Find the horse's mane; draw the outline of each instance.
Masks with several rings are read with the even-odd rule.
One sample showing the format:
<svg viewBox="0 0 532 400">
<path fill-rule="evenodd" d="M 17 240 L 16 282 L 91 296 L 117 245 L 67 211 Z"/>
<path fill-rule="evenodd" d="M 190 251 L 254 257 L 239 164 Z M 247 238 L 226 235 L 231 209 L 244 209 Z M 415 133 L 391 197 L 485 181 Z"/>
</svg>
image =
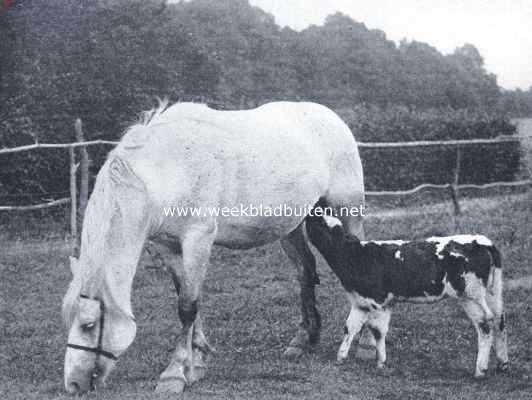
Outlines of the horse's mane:
<svg viewBox="0 0 532 400">
<path fill-rule="evenodd" d="M 166 98 L 162 99 L 158 99 L 158 105 L 152 109 L 141 112 L 136 121 L 133 122 L 124 132 L 122 136 L 126 135 L 130 132 L 142 127 L 150 126 L 150 124 L 155 123 L 159 118 L 168 108 L 169 104 L 169 100 Z"/>
<path fill-rule="evenodd" d="M 148 134 L 148 130 L 144 129 L 158 125 L 170 124 L 180 119 L 192 120 L 205 123 L 211 123 L 213 122 L 203 120 L 196 115 L 200 108 L 206 109 L 210 109 L 208 105 L 204 103 L 182 102 L 178 102 L 170 105 L 168 99 L 158 99 L 158 106 L 150 110 L 141 112 L 136 121 L 126 128 L 122 136 L 125 148 L 136 148 L 142 145 L 142 142 L 145 138 L 144 134 Z"/>
<path fill-rule="evenodd" d="M 105 240 L 101 240 L 109 229 L 114 205 L 114 200 L 109 186 L 108 171 L 108 162 L 106 162 L 99 173 L 92 193 L 85 212 L 81 237 L 81 248 L 80 253 L 83 258 L 79 260 L 78 267 L 82 266 L 74 275 L 63 301 L 63 316 L 65 321 L 68 326 L 72 323 L 72 319 L 76 314 L 78 301 L 82 288 L 94 292 L 99 292 L 103 286 L 102 263 L 97 260 L 104 252 Z M 93 257 L 83 257 L 90 252 Z"/>
<path fill-rule="evenodd" d="M 113 151 L 99 172 L 96 182 L 85 212 L 81 237 L 81 245 L 78 269 L 70 285 L 64 298 L 62 312 L 65 323 L 70 326 L 77 312 L 78 300 L 82 290 L 84 295 L 105 299 L 107 307 L 117 308 L 126 314 L 130 312 L 124 309 L 123 304 L 115 299 L 116 294 L 109 290 L 106 279 L 106 269 L 108 261 L 105 257 L 113 249 L 108 246 L 113 246 L 107 239 L 115 217 L 125 213 L 121 209 L 121 201 L 116 194 L 116 190 L 122 188 L 141 190 L 145 188 L 140 180 L 131 169 L 128 162 Z"/>
</svg>

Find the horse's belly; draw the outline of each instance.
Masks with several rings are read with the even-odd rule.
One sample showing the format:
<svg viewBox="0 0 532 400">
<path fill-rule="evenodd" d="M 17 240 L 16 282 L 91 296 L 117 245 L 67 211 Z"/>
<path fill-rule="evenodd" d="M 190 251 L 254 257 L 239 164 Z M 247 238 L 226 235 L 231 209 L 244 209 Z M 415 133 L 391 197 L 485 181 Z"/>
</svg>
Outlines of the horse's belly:
<svg viewBox="0 0 532 400">
<path fill-rule="evenodd" d="M 296 215 L 288 216 L 284 215 L 280 216 L 231 217 L 227 218 L 218 217 L 218 233 L 215 242 L 215 244 L 231 248 L 250 248 L 259 246 L 279 240 L 295 229 L 302 221 L 305 216 L 298 213 Z"/>
<path fill-rule="evenodd" d="M 276 168 L 268 174 L 267 162 L 251 164 L 241 170 L 233 176 L 226 175 L 223 180 L 224 184 L 219 196 L 220 202 L 219 216 L 216 217 L 218 227 L 218 231 L 216 243 L 229 247 L 248 248 L 275 241 L 285 236 L 296 228 L 327 190 L 328 171 L 326 166 L 318 160 L 311 163 L 307 160 L 302 160 L 294 165 L 287 163 L 281 167 Z M 226 211 L 225 216 L 220 213 Z"/>
</svg>

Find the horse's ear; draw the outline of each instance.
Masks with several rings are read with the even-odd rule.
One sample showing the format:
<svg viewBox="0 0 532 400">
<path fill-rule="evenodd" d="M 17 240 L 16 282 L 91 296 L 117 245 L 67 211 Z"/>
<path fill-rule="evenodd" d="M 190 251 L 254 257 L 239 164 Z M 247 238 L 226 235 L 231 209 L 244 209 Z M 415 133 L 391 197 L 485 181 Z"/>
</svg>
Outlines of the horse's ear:
<svg viewBox="0 0 532 400">
<path fill-rule="evenodd" d="M 78 259 L 75 257 L 71 256 L 69 257 L 70 263 L 70 268 L 73 276 L 75 277 L 78 271 Z"/>
</svg>

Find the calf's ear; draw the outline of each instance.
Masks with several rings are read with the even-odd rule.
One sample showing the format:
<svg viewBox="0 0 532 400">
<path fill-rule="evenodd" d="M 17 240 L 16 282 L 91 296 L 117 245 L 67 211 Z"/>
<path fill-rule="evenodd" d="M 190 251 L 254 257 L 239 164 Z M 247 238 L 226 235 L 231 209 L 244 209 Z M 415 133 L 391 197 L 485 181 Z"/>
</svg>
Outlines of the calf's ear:
<svg viewBox="0 0 532 400">
<path fill-rule="evenodd" d="M 328 215 L 324 215 L 323 218 L 323 219 L 329 228 L 332 230 L 337 227 L 343 228 L 342 222 L 337 218 L 333 216 Z"/>
</svg>

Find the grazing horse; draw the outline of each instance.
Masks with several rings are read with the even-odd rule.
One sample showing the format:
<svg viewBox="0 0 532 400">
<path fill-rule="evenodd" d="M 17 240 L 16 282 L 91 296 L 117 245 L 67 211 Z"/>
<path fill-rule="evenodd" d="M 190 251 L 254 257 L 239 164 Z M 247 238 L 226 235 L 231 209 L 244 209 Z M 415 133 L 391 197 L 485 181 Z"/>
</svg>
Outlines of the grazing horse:
<svg viewBox="0 0 532 400">
<path fill-rule="evenodd" d="M 338 351 L 338 362 L 346 359 L 352 341 L 366 323 L 375 337 L 377 349 L 377 367 L 382 370 L 386 362 L 385 341 L 391 314 L 390 307 L 394 301 L 402 301 L 426 303 L 439 301 L 447 297 L 458 299 L 476 329 L 478 337 L 478 352 L 474 377 L 481 378 L 486 374 L 493 339 L 498 360 L 498 370 L 505 371 L 508 367 L 507 344 L 502 293 L 503 289 L 502 270 L 499 252 L 489 239 L 481 235 L 459 235 L 447 237 L 432 237 L 422 241 L 375 241 L 363 242 L 345 233 L 339 220 L 331 216 L 319 217 L 310 214 L 306 219 L 306 229 L 310 240 L 325 258 L 342 283 L 351 304 L 351 309 L 346 323 L 344 339 Z"/>
<path fill-rule="evenodd" d="M 84 392 L 104 382 L 118 358 L 131 344 L 137 332 L 130 299 L 132 283 L 146 240 L 151 239 L 182 255 L 182 263 L 172 265 L 173 279 L 179 294 L 178 313 L 182 328 L 170 364 L 161 375 L 157 387 L 158 391 L 181 392 L 185 386 L 202 377 L 205 370 L 204 359 L 209 347 L 202 329 L 200 314 L 201 290 L 213 244 L 236 249 L 252 248 L 281 239 L 283 249 L 296 267 L 300 288 L 302 322 L 298 331 L 285 352 L 285 356 L 296 357 L 319 340 L 320 318 L 315 303 L 315 286 L 318 282 L 315 259 L 310 250 L 302 228 L 306 213 L 294 213 L 281 217 L 270 215 L 252 216 L 209 213 L 208 209 L 252 205 L 274 208 L 282 204 L 292 208 L 310 207 L 320 199 L 335 209 L 364 205 L 363 171 L 356 143 L 350 130 L 335 113 L 323 106 L 311 103 L 276 102 L 246 111 L 218 111 L 201 104 L 179 103 L 167 108 L 162 106 L 148 113 L 141 122 L 129 128 L 120 143 L 110 154 L 99 172 L 85 213 L 79 259 L 71 258 L 73 279 L 63 301 L 63 314 L 69 332 L 65 360 L 64 383 L 68 392 Z M 362 218 L 358 215 L 344 215 L 341 222 L 348 233 L 363 239 Z M 168 215 L 162 210 L 174 206 L 201 211 L 179 216 Z"/>
</svg>

